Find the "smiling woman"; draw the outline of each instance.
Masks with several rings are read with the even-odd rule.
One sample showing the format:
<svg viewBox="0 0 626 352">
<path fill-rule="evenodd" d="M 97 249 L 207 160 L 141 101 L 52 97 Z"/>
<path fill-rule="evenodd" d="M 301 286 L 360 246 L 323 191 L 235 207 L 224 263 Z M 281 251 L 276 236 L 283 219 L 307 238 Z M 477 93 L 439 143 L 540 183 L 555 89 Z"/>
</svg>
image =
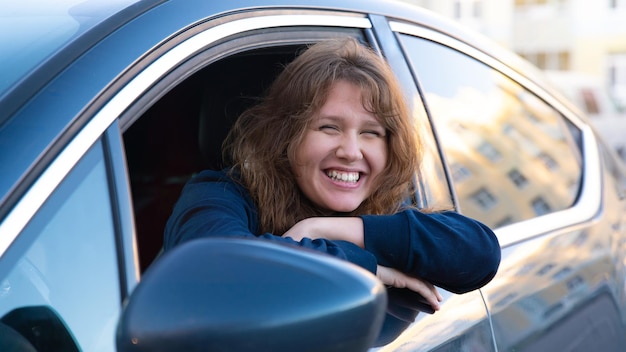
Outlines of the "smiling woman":
<svg viewBox="0 0 626 352">
<path fill-rule="evenodd" d="M 322 41 L 312 46 L 287 66 L 274 82 L 263 101 L 241 115 L 226 141 L 225 156 L 233 164 L 225 171 L 203 171 L 186 184 L 166 226 L 164 246 L 166 250 L 195 238 L 228 236 L 257 238 L 318 251 L 352 262 L 376 274 L 387 285 L 409 289 L 422 295 L 435 311 L 439 309 L 440 295 L 434 285 L 459 293 L 477 289 L 493 279 L 500 260 L 500 249 L 494 233 L 483 224 L 454 212 L 426 213 L 405 203 L 413 191 L 412 181 L 420 160 L 418 135 L 411 124 L 407 106 L 395 77 L 383 59 L 353 38 Z"/>
<path fill-rule="evenodd" d="M 362 104 L 361 88 L 345 80 L 339 80 L 331 86 L 325 103 L 313 118 L 297 150 L 293 166 L 297 184 L 305 196 L 317 207 L 331 211 L 345 213 L 352 212 L 374 192 L 378 178 L 387 163 L 387 150 L 385 129 L 373 113 L 366 110 Z"/>
<path fill-rule="evenodd" d="M 63 350 L 107 351 L 202 350 L 359 351 L 375 346 L 380 350 L 553 350 L 558 345 L 580 350 L 614 351 L 625 345 L 626 289 L 626 171 L 587 119 L 548 87 L 544 79 L 512 54 L 427 11 L 391 0 L 286 0 L 57 0 L 0 1 L 0 330 L 0 352 L 10 343 L 52 350 L 64 335 Z"/>
</svg>

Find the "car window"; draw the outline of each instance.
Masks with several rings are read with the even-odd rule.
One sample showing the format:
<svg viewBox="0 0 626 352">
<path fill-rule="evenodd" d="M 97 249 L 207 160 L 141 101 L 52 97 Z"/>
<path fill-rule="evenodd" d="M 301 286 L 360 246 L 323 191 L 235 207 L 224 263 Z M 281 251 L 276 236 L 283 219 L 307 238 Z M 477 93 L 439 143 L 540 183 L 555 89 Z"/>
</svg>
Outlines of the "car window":
<svg viewBox="0 0 626 352">
<path fill-rule="evenodd" d="M 461 211 L 495 228 L 568 208 L 576 201 L 581 182 L 581 151 L 574 138 L 579 132 L 554 109 L 522 86 L 501 73 L 474 59 L 453 49 L 431 41 L 408 35 L 400 35 L 400 40 L 415 70 L 443 150 Z"/>
<path fill-rule="evenodd" d="M 82 159 L 43 205 L 2 258 L 2 279 L 0 283 L 0 316 L 3 322 L 30 338 L 33 345 L 46 348 L 52 344 L 70 352 L 72 340 L 63 340 L 62 325 L 66 325 L 66 335 L 74 337 L 79 350 L 87 351 L 114 350 L 114 331 L 121 303 L 121 290 L 119 280 L 111 203 L 103 152 L 102 143 L 98 142 Z M 41 324 L 41 315 L 46 316 L 47 324 Z M 50 323 L 51 317 L 60 319 L 56 324 Z M 7 274 L 5 268 L 11 268 Z"/>
<path fill-rule="evenodd" d="M 295 58 L 308 45 L 322 39 L 349 35 L 365 42 L 364 35 L 359 28 L 332 28 L 303 27 L 277 30 L 266 29 L 256 35 L 249 34 L 245 46 L 238 40 L 228 40 L 206 50 L 204 57 L 187 62 L 158 83 L 144 98 L 151 104 L 155 94 L 162 94 L 166 89 L 172 88 L 138 116 L 133 115 L 131 110 L 126 116 L 131 118 L 133 124 L 127 124 L 123 118 L 123 136 L 133 201 L 137 242 L 139 250 L 140 265 L 142 272 L 150 265 L 161 249 L 164 228 L 184 185 L 194 174 L 206 169 L 221 169 L 229 165 L 222 158 L 222 144 L 233 123 L 243 111 L 256 103 L 286 64 Z M 194 71 L 193 75 L 171 87 L 171 81 Z"/>
</svg>

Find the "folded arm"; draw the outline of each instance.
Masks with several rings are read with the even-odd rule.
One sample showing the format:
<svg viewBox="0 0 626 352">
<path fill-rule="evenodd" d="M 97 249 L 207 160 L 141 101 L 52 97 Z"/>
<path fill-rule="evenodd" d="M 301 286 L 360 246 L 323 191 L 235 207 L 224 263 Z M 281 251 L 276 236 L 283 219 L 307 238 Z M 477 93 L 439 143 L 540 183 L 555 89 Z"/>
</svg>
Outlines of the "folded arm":
<svg viewBox="0 0 626 352">
<path fill-rule="evenodd" d="M 335 217 L 305 219 L 284 234 L 295 239 L 306 237 L 349 241 L 374 254 L 379 265 L 396 269 L 405 274 L 425 280 L 435 285 L 456 293 L 467 292 L 481 287 L 491 280 L 496 273 L 500 260 L 500 248 L 495 234 L 484 224 L 455 212 L 423 213 L 415 209 L 409 209 L 393 215 L 371 215 L 347 218 Z"/>
</svg>

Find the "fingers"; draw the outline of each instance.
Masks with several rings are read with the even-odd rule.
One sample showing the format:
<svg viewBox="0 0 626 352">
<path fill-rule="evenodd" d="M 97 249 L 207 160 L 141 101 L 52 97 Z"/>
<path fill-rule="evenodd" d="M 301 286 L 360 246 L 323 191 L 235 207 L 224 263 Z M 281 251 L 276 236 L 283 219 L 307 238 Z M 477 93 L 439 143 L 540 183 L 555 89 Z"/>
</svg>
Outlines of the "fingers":
<svg viewBox="0 0 626 352">
<path fill-rule="evenodd" d="M 413 277 L 407 277 L 407 283 L 406 288 L 407 288 L 422 295 L 426 302 L 430 304 L 436 311 L 440 309 L 440 305 L 439 303 L 442 299 L 435 287 L 431 284 Z"/>
<path fill-rule="evenodd" d="M 412 277 L 394 269 L 382 266 L 377 266 L 377 276 L 386 285 L 398 288 L 406 288 L 421 295 L 424 301 L 430 305 L 435 310 L 440 310 L 440 303 L 443 299 L 443 298 L 434 285 L 431 284 L 418 278 Z"/>
</svg>

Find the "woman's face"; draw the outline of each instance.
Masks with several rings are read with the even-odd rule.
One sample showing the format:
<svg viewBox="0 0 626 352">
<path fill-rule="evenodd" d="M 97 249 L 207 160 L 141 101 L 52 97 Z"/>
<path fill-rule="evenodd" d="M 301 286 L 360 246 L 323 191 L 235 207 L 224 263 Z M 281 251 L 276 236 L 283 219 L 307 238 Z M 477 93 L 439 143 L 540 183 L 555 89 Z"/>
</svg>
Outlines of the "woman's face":
<svg viewBox="0 0 626 352">
<path fill-rule="evenodd" d="M 299 188 L 314 204 L 324 209 L 339 212 L 349 212 L 355 210 L 374 190 L 375 181 L 379 176 L 387 163 L 388 153 L 384 128 L 374 115 L 363 108 L 361 97 L 361 88 L 342 79 L 331 86 L 327 100 L 317 113 L 313 117 L 309 127 L 306 131 L 302 142 L 296 151 L 296 160 L 291 162 Z"/>
</svg>

